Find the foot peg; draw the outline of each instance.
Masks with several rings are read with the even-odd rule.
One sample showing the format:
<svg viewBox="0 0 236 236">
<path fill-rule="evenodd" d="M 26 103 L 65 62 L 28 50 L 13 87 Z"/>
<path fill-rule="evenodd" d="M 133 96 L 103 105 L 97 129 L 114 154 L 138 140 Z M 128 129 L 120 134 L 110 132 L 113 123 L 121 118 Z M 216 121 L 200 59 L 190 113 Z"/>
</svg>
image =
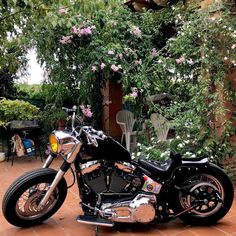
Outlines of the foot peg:
<svg viewBox="0 0 236 236">
<path fill-rule="evenodd" d="M 114 225 L 114 223 L 113 222 L 103 218 L 101 218 L 98 216 L 81 215 L 80 214 L 77 218 L 77 222 L 87 224 L 100 226 L 113 227 Z"/>
</svg>

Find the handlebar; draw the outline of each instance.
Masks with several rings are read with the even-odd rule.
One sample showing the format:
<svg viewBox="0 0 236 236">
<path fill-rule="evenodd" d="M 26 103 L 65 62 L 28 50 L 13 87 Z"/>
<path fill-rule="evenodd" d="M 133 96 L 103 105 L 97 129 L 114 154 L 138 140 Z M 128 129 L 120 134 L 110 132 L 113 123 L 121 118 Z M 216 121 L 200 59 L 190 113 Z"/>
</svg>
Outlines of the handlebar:
<svg viewBox="0 0 236 236">
<path fill-rule="evenodd" d="M 63 110 L 68 113 L 71 112 L 76 112 L 77 111 L 77 107 L 75 105 L 70 109 L 71 108 L 62 107 L 62 111 Z"/>
<path fill-rule="evenodd" d="M 75 129 L 75 124 L 76 116 L 77 106 L 74 105 L 72 108 L 72 109 L 64 107 L 62 107 L 62 111 L 63 110 L 68 113 L 73 112 L 72 117 L 72 122 L 71 127 L 73 132 Z"/>
<path fill-rule="evenodd" d="M 77 108 L 78 107 L 74 106 L 70 109 L 71 108 L 62 107 L 63 110 L 68 113 L 71 112 L 73 112 L 72 117 L 72 132 L 76 137 L 80 137 L 83 131 L 84 132 L 86 136 L 88 144 L 90 145 L 94 145 L 96 148 L 98 145 L 96 138 L 98 138 L 103 139 L 103 140 L 107 138 L 103 131 L 98 131 L 93 128 L 90 126 L 83 126 L 81 127 L 79 132 L 76 131 L 75 126 L 76 114 Z M 98 137 L 95 137 L 96 136 Z"/>
<path fill-rule="evenodd" d="M 92 133 L 96 135 L 100 138 L 104 139 L 108 137 L 104 134 L 104 132 L 100 130 L 98 131 L 94 129 L 91 127 L 91 129 Z"/>
<path fill-rule="evenodd" d="M 103 140 L 107 138 L 107 136 L 102 132 L 104 131 L 98 131 L 89 126 L 85 126 L 81 127 L 81 128 L 78 134 L 79 137 L 83 131 L 84 132 L 86 136 L 88 144 L 91 145 L 91 144 L 95 146 L 96 148 L 98 145 L 97 140 L 95 139 L 99 138 Z"/>
</svg>

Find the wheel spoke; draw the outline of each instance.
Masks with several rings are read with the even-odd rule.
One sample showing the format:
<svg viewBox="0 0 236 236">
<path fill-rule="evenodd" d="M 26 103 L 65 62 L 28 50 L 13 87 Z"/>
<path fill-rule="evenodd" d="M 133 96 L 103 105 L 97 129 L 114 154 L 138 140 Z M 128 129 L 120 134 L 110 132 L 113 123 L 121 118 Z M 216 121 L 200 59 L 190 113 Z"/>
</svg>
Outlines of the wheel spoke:
<svg viewBox="0 0 236 236">
<path fill-rule="evenodd" d="M 55 193 L 59 190 L 55 189 L 54 194 L 52 194 L 44 208 L 39 210 L 37 207 L 41 200 L 45 194 L 49 186 L 49 183 L 40 183 L 38 184 L 33 186 L 28 189 L 22 194 L 17 202 L 16 209 L 16 211 L 19 217 L 24 218 L 28 217 L 32 218 L 36 218 L 42 216 L 40 215 L 44 214 L 52 208 L 55 204 L 58 198 L 54 197 L 58 195 Z"/>
</svg>

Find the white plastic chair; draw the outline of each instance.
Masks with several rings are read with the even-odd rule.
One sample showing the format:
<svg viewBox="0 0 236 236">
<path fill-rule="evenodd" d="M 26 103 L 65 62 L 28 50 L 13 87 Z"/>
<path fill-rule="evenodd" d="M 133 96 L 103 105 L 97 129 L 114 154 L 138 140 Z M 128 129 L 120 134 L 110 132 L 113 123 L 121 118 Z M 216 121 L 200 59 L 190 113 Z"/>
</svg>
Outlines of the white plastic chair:
<svg viewBox="0 0 236 236">
<path fill-rule="evenodd" d="M 126 147 L 128 151 L 130 151 L 130 147 L 131 137 L 132 135 L 136 135 L 138 133 L 135 131 L 133 131 L 133 129 L 136 119 L 135 121 L 133 113 L 127 110 L 120 110 L 116 115 L 116 120 L 117 124 L 119 124 L 122 131 L 121 144 L 123 143 L 123 139 L 125 135 Z"/>
<path fill-rule="evenodd" d="M 151 122 L 156 132 L 156 134 L 159 140 L 163 141 L 167 140 L 167 137 L 171 124 L 166 118 L 159 114 L 155 113 L 154 113 L 150 115 Z"/>
</svg>

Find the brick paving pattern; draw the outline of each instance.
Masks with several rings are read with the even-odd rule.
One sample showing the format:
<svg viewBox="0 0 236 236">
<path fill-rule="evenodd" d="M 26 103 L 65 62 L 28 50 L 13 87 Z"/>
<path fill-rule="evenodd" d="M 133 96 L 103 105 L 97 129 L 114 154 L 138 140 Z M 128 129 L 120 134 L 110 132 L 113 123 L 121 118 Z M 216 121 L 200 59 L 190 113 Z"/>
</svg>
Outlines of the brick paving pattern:
<svg viewBox="0 0 236 236">
<path fill-rule="evenodd" d="M 57 213 L 43 224 L 29 228 L 24 229 L 13 226 L 6 221 L 3 216 L 0 210 L 0 236 L 47 236 L 51 235 L 62 236 L 91 236 L 95 235 L 106 236 L 136 236 L 147 235 L 154 236 L 152 235 L 165 236 L 219 236 L 236 235 L 236 201 L 235 201 L 230 211 L 220 222 L 213 226 L 207 227 L 186 225 L 178 219 L 165 224 L 150 224 L 146 225 L 132 224 L 121 224 L 112 228 L 100 227 L 98 228 L 99 232 L 95 232 L 97 227 L 79 223 L 75 220 L 78 214 L 81 214 L 82 212 L 79 206 L 79 201 L 78 190 L 75 184 L 68 192 L 67 197 L 64 203 Z M 20 175 L 30 170 L 41 167 L 42 163 L 38 157 L 37 161 L 35 158 L 22 158 L 14 160 L 14 166 L 11 166 L 11 162 L 0 162 L 0 204 L 2 204 L 2 199 L 4 194 L 10 183 Z M 69 186 L 72 180 L 70 172 L 65 175 Z M 61 162 L 58 160 L 53 163 L 53 168 L 58 168 Z"/>
</svg>

